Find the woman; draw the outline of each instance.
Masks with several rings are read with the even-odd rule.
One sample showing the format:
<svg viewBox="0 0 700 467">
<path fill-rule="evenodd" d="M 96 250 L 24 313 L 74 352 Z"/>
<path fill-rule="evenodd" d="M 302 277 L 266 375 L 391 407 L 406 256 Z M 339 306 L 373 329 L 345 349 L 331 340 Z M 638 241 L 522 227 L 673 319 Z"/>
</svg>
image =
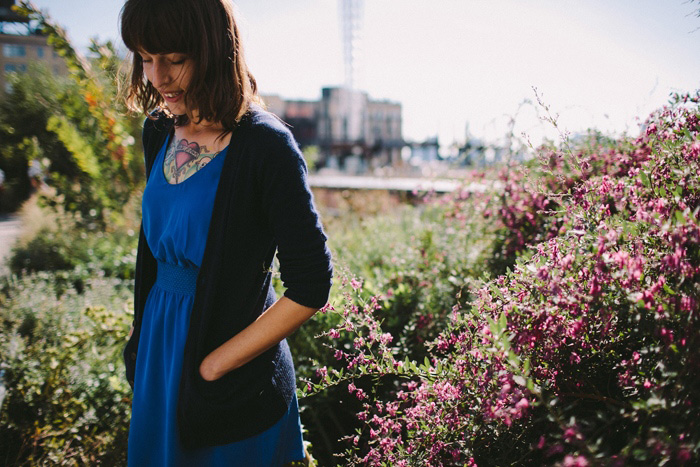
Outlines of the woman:
<svg viewBox="0 0 700 467">
<path fill-rule="evenodd" d="M 198 465 L 276 466 L 304 459 L 296 399 L 294 370 L 285 338 L 326 303 L 333 273 L 325 238 L 306 180 L 306 167 L 291 134 L 279 121 L 256 105 L 256 84 L 245 63 L 230 0 L 126 0 L 121 17 L 122 37 L 133 55 L 131 79 L 127 92 L 127 104 L 150 115 L 144 122 L 143 139 L 148 182 L 143 197 L 143 219 L 136 265 L 134 328 L 125 352 L 127 376 L 134 390 L 128 452 L 129 465 Z M 285 293 L 278 301 L 271 286 L 271 264 L 276 251 Z"/>
</svg>

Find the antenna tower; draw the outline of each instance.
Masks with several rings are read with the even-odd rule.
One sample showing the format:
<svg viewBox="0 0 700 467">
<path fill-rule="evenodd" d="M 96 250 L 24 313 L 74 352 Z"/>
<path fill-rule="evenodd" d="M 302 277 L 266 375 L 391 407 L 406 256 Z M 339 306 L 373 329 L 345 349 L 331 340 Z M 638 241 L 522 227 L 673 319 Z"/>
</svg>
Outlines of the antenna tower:
<svg viewBox="0 0 700 467">
<path fill-rule="evenodd" d="M 341 18 L 345 76 L 345 87 L 352 90 L 358 85 L 358 75 L 361 34 L 364 4 L 364 0 L 339 0 Z"/>
</svg>

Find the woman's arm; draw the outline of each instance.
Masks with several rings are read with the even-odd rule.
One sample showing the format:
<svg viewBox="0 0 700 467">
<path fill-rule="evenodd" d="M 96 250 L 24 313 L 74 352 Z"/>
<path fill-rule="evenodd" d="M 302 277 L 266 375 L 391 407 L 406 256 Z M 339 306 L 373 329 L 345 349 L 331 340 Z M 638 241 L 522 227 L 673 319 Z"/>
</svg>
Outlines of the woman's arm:
<svg viewBox="0 0 700 467">
<path fill-rule="evenodd" d="M 250 325 L 210 353 L 202 362 L 199 369 L 201 375 L 204 380 L 213 381 L 231 371 L 244 365 L 275 345 L 294 331 L 313 315 L 318 310 L 301 305 L 286 297 L 282 297 L 262 314 Z"/>
<path fill-rule="evenodd" d="M 273 117 L 267 114 L 259 114 L 260 121 L 251 131 L 250 138 L 256 149 L 254 176 L 260 188 L 262 215 L 271 229 L 277 244 L 277 256 L 280 266 L 280 278 L 285 289 L 284 296 L 268 309 L 247 327 L 210 353 L 201 363 L 199 368 L 200 374 L 205 380 L 212 381 L 244 365 L 276 344 L 289 335 L 326 303 L 332 281 L 331 255 L 326 245 L 326 236 L 321 225 L 306 178 L 307 169 L 303 158 L 290 132 Z"/>
</svg>

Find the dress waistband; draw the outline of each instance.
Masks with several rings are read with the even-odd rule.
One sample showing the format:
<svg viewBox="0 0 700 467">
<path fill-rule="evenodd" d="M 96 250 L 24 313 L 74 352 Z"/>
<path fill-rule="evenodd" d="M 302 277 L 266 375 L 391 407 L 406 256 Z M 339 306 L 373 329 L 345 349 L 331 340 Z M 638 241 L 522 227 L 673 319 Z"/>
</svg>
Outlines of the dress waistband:
<svg viewBox="0 0 700 467">
<path fill-rule="evenodd" d="M 161 261 L 157 261 L 157 277 L 155 285 L 164 290 L 170 292 L 182 294 L 194 295 L 196 290 L 196 285 L 199 269 L 195 267 L 186 267 Z"/>
</svg>

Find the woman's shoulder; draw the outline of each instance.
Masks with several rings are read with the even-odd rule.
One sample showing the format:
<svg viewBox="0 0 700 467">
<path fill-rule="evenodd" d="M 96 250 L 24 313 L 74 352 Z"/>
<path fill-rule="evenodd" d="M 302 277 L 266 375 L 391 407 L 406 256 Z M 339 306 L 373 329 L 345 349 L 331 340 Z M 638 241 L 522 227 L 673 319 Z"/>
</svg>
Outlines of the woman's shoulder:
<svg viewBox="0 0 700 467">
<path fill-rule="evenodd" d="M 149 147 L 149 141 L 154 140 L 158 142 L 164 138 L 171 130 L 174 123 L 173 119 L 169 117 L 160 109 L 156 109 L 145 118 L 142 131 L 142 137 L 145 147 Z"/>
<path fill-rule="evenodd" d="M 153 128 L 157 130 L 162 130 L 171 126 L 175 121 L 170 117 L 161 109 L 157 108 L 158 109 L 153 110 L 149 115 L 145 117 L 144 124 L 144 129 L 149 129 Z"/>
<path fill-rule="evenodd" d="M 278 150 L 282 147 L 287 147 L 293 151 L 298 153 L 298 146 L 288 126 L 277 116 L 267 111 L 257 104 L 252 104 L 246 116 L 246 126 L 255 146 L 260 149 L 267 148 Z"/>
<path fill-rule="evenodd" d="M 285 172 L 289 176 L 306 173 L 306 165 L 299 147 L 286 123 L 273 114 L 254 104 L 246 115 L 246 121 L 243 125 L 247 132 L 246 141 L 244 145 L 244 159 L 252 163 L 260 173 L 277 172 Z"/>
</svg>

